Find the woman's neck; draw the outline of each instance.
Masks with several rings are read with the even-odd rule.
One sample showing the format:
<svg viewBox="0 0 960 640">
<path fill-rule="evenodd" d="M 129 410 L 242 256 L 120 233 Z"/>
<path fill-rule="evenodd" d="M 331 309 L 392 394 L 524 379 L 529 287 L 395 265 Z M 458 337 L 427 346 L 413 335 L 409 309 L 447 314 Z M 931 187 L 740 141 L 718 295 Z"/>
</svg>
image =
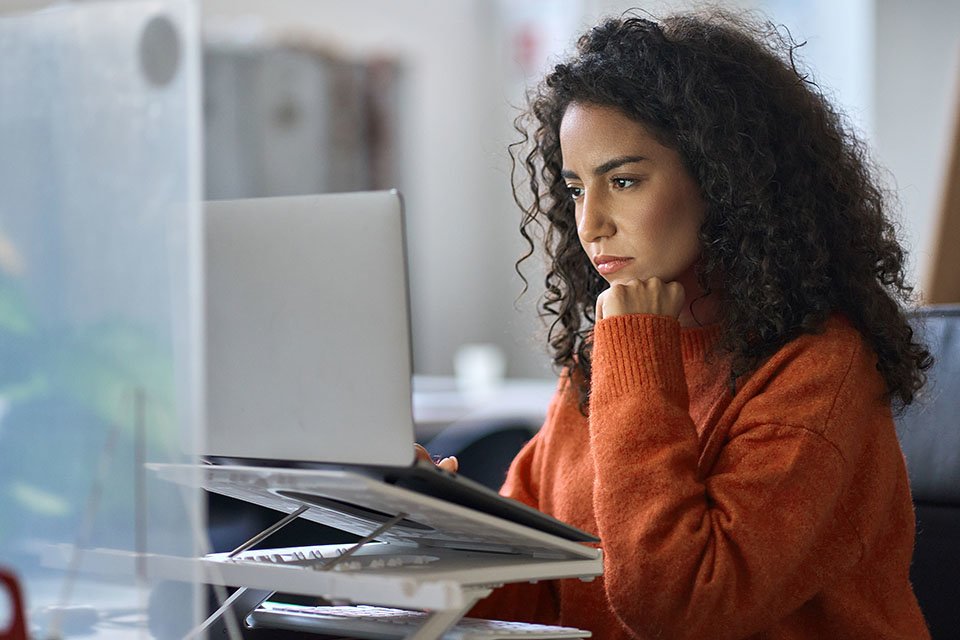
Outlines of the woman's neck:
<svg viewBox="0 0 960 640">
<path fill-rule="evenodd" d="M 720 295 L 717 289 L 706 295 L 700 285 L 696 273 L 696 265 L 692 265 L 683 275 L 676 280 L 684 287 L 685 300 L 683 309 L 678 317 L 679 322 L 682 328 L 704 326 L 718 322 L 719 302 Z"/>
<path fill-rule="evenodd" d="M 703 326 L 717 322 L 719 306 L 716 293 L 712 293 L 705 297 L 702 294 L 686 301 L 683 309 L 678 317 L 681 327 L 685 328 Z"/>
</svg>

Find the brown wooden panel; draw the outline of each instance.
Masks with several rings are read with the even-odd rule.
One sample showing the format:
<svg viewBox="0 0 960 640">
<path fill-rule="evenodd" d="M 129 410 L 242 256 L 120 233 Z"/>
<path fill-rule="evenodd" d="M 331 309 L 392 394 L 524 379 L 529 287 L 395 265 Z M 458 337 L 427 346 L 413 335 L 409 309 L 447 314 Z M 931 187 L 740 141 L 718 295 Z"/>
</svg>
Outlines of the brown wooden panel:
<svg viewBox="0 0 960 640">
<path fill-rule="evenodd" d="M 924 292 L 924 303 L 953 303 L 960 302 L 960 83 L 958 81 L 954 109 L 952 140 L 948 154 L 947 168 L 944 178 L 937 230 L 934 238 L 932 259 Z"/>
</svg>

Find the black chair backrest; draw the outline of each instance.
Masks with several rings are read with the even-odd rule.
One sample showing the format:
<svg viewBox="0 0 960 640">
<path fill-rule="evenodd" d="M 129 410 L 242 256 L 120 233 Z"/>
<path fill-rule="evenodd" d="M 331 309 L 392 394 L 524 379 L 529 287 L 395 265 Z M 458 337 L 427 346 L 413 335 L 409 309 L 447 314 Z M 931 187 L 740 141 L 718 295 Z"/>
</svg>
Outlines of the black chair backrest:
<svg viewBox="0 0 960 640">
<path fill-rule="evenodd" d="M 432 455 L 443 456 L 454 455 L 458 457 L 459 473 L 494 490 L 498 490 L 504 481 L 509 465 L 525 443 L 533 437 L 539 426 L 520 418 L 465 421 L 451 425 L 432 439 L 426 446 Z"/>
<path fill-rule="evenodd" d="M 897 429 L 907 463 L 917 520 L 917 536 L 911 572 L 911 580 L 934 639 L 943 638 L 960 638 L 960 304 L 926 307 L 914 314 L 912 320 L 919 337 L 926 341 L 937 361 L 929 372 L 928 384 L 915 402 L 897 417 Z"/>
</svg>

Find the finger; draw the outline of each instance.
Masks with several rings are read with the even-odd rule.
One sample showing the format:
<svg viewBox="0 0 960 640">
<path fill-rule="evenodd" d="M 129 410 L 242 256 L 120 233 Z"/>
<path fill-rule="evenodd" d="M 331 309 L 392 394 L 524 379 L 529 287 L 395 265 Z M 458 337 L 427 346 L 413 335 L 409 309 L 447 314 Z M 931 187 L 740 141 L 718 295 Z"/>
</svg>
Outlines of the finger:
<svg viewBox="0 0 960 640">
<path fill-rule="evenodd" d="M 685 290 L 682 284 L 678 282 L 670 282 L 666 288 L 671 307 L 678 310 L 677 313 L 682 309 L 686 299 Z"/>
<path fill-rule="evenodd" d="M 595 317 L 596 321 L 601 320 L 604 316 L 604 305 L 607 297 L 611 289 L 609 288 L 600 293 L 597 298 L 595 313 Z"/>
<path fill-rule="evenodd" d="M 436 465 L 444 470 L 451 472 L 457 472 L 458 468 L 458 461 L 456 457 L 452 456 L 443 459 Z"/>
<path fill-rule="evenodd" d="M 417 443 L 414 443 L 414 447 L 417 458 L 432 461 L 432 459 L 428 451 L 421 445 Z"/>
</svg>

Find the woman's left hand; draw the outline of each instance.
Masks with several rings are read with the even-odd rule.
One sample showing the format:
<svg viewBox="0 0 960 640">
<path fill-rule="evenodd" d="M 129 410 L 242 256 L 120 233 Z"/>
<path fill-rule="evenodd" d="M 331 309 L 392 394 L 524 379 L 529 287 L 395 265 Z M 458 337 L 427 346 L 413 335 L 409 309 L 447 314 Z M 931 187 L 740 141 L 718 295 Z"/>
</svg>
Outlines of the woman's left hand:
<svg viewBox="0 0 960 640">
<path fill-rule="evenodd" d="M 418 443 L 415 443 L 414 446 L 417 457 L 429 461 L 433 462 L 440 468 L 450 472 L 456 472 L 458 469 L 458 459 L 454 456 L 446 457 L 438 461 L 434 459 L 424 447 Z"/>
</svg>

